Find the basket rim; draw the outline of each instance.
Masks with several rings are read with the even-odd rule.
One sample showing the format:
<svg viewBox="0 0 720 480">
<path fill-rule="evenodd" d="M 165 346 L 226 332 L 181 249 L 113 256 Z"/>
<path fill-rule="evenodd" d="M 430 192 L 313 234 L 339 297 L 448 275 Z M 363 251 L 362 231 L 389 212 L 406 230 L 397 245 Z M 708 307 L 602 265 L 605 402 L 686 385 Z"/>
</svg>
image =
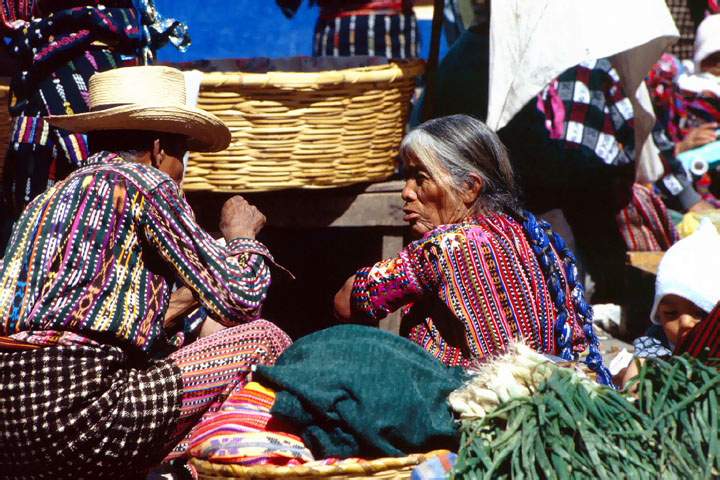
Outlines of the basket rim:
<svg viewBox="0 0 720 480">
<path fill-rule="evenodd" d="M 445 450 L 437 450 L 426 453 L 414 454 L 403 457 L 389 457 L 359 462 L 348 462 L 332 465 L 305 466 L 307 465 L 287 466 L 262 465 L 250 466 L 220 463 L 194 458 L 189 461 L 201 475 L 220 475 L 245 478 L 269 478 L 302 477 L 314 478 L 347 474 L 369 474 L 402 469 L 417 465 L 431 458 L 449 452 Z"/>
<path fill-rule="evenodd" d="M 346 83 L 370 83 L 393 82 L 421 75 L 425 69 L 425 62 L 421 59 L 409 59 L 407 60 L 393 60 L 385 65 L 381 65 L 315 72 L 292 72 L 276 71 L 264 73 L 226 72 L 204 72 L 201 82 L 202 86 L 215 88 L 222 87 L 267 87 L 271 88 L 304 87 L 335 85 Z"/>
</svg>

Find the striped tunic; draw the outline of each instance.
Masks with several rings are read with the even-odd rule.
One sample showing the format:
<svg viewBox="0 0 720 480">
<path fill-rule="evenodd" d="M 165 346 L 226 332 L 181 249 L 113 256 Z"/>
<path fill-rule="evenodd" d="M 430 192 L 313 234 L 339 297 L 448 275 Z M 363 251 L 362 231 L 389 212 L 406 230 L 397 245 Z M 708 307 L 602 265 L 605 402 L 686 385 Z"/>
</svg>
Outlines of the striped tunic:
<svg viewBox="0 0 720 480">
<path fill-rule="evenodd" d="M 258 318 L 270 281 L 270 273 L 264 258 L 271 258 L 267 248 L 255 240 L 238 238 L 222 246 L 196 224 L 193 213 L 176 184 L 166 175 L 153 167 L 125 161 L 117 155 L 105 152 L 90 158 L 87 165 L 41 194 L 29 205 L 16 224 L 0 273 L 0 334 L 35 343 L 77 343 L 77 337 L 113 339 L 123 345 L 131 345 L 146 353 L 169 342 L 162 322 L 169 303 L 171 285 L 177 280 L 187 286 L 211 316 L 227 326 Z"/>
<path fill-rule="evenodd" d="M 541 352 L 557 353 L 554 327 L 558 317 L 542 271 L 521 224 L 503 213 L 470 218 L 459 224 L 441 226 L 404 248 L 396 258 L 385 260 L 357 272 L 352 294 L 352 311 L 376 322 L 398 308 L 405 306 L 401 332 L 448 365 L 469 365 L 472 360 L 481 360 L 503 352 L 512 339 L 522 339 L 531 347 Z M 585 350 L 586 341 L 565 285 L 575 350 Z"/>
</svg>

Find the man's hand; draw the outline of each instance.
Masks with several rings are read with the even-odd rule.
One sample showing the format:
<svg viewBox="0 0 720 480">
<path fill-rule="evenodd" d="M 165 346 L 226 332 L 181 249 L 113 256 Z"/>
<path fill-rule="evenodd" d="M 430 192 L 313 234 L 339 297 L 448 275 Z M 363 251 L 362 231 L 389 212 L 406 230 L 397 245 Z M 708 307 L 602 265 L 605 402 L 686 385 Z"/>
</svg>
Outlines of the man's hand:
<svg viewBox="0 0 720 480">
<path fill-rule="evenodd" d="M 676 154 L 678 154 L 704 145 L 717 140 L 717 135 L 716 131 L 718 127 L 718 123 L 706 123 L 696 128 L 690 129 L 684 139 L 676 145 Z"/>
<path fill-rule="evenodd" d="M 254 206 L 248 203 L 243 197 L 236 195 L 227 200 L 222 208 L 219 228 L 227 242 L 239 237 L 254 239 L 264 226 L 266 222 L 266 217 Z"/>
</svg>

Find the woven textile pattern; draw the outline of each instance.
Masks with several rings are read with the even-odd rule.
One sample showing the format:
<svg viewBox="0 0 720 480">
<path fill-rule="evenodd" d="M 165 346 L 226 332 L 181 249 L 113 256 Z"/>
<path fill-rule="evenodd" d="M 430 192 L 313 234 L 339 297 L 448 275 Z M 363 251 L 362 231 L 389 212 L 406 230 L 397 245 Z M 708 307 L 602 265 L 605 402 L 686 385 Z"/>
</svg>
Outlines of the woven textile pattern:
<svg viewBox="0 0 720 480">
<path fill-rule="evenodd" d="M 84 345 L 52 347 L 22 352 L 0 352 L 0 478 L 25 479 L 50 479 L 142 478 L 143 471 L 161 460 L 164 452 L 161 447 L 168 441 L 176 426 L 182 389 L 179 369 L 168 360 L 156 361 L 144 369 L 128 368 L 126 355 L 117 347 Z"/>
<path fill-rule="evenodd" d="M 712 311 L 685 336 L 679 341 L 674 353 L 678 355 L 685 353 L 697 358 L 704 358 L 715 359 L 715 364 L 720 357 L 720 303 Z"/>
<path fill-rule="evenodd" d="M 646 82 L 648 86 L 658 120 L 672 141 L 677 143 L 683 140 L 690 129 L 708 122 L 720 122 L 720 99 L 710 91 L 706 91 L 698 93 L 684 90 L 680 88 L 677 82 L 684 69 L 677 58 L 669 54 L 664 54 L 661 58 L 653 67 Z"/>
<path fill-rule="evenodd" d="M 46 191 L 32 202 L 17 222 L 0 271 L 0 334 L 23 339 L 32 330 L 57 330 L 88 334 L 109 334 L 148 353 L 169 343 L 163 327 L 163 318 L 168 306 L 171 285 L 178 279 L 192 290 L 197 299 L 212 317 L 228 326 L 258 318 L 270 281 L 270 272 L 263 258 L 271 258 L 267 248 L 255 240 L 237 238 L 223 247 L 196 224 L 193 213 L 176 184 L 166 175 L 153 167 L 124 161 L 115 154 L 102 153 L 90 158 L 88 164 Z"/>
<path fill-rule="evenodd" d="M 183 455 L 188 449 L 190 437 L 194 435 L 198 425 L 202 428 L 215 417 L 215 412 L 225 408 L 225 402 L 232 391 L 242 388 L 248 381 L 250 370 L 253 365 L 272 365 L 284 350 L 293 343 L 286 333 L 272 323 L 262 320 L 258 320 L 249 323 L 218 332 L 195 342 L 174 352 L 170 357 L 180 369 L 182 378 L 183 394 L 178 425 L 176 433 L 181 437 L 185 437 L 172 451 L 168 459 L 176 458 Z"/>
<path fill-rule="evenodd" d="M 412 12 L 408 13 L 373 13 L 369 12 L 364 14 L 337 16 L 333 18 L 320 18 L 315 27 L 313 47 L 313 56 L 351 56 L 358 55 L 383 56 L 389 58 L 414 58 L 419 56 L 419 33 L 415 16 Z"/>
<path fill-rule="evenodd" d="M 607 58 L 594 61 L 584 62 L 565 71 L 538 95 L 537 107 L 547 117 L 546 124 L 550 133 L 550 138 L 563 141 L 566 148 L 586 148 L 593 152 L 607 164 L 622 165 L 634 162 L 634 115 L 632 105 L 620 86 L 618 74 Z"/>
<path fill-rule="evenodd" d="M 630 204 L 619 213 L 617 217 L 618 225 L 629 251 L 665 251 L 680 238 L 678 233 L 668 214 L 667 209 L 658 195 L 648 188 L 636 183 L 633 187 L 633 195 Z"/>
<path fill-rule="evenodd" d="M 207 416 L 194 432 L 190 441 L 189 454 L 195 458 L 210 459 L 215 462 L 249 465 L 265 464 L 288 465 L 299 464 L 314 460 L 312 455 L 298 436 L 288 433 L 291 429 L 271 416 L 270 412 L 276 396 L 275 392 L 255 382 L 251 382 L 241 388 L 236 387 L 223 404 L 222 408 L 213 414 Z"/>
<path fill-rule="evenodd" d="M 377 321 L 398 308 L 407 305 L 403 319 L 403 333 L 448 365 L 468 365 L 473 359 L 482 360 L 503 352 L 512 339 L 523 339 L 531 347 L 541 352 L 557 353 L 554 327 L 557 316 L 542 270 L 532 250 L 522 226 L 508 215 L 490 214 L 471 218 L 459 224 L 442 226 L 402 250 L 398 257 L 386 260 L 357 272 L 352 295 L 353 312 Z M 586 341 L 565 283 L 566 296 L 575 351 L 585 350 Z"/>
</svg>

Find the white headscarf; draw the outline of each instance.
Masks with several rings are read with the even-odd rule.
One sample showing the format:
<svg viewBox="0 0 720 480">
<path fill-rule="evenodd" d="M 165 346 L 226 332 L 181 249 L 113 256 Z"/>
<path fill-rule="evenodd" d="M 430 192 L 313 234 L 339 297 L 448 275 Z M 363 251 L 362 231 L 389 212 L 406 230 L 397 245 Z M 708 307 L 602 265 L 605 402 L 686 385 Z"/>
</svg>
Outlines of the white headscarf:
<svg viewBox="0 0 720 480">
<path fill-rule="evenodd" d="M 706 312 L 710 312 L 720 300 L 720 235 L 710 220 L 704 218 L 699 227 L 693 234 L 670 247 L 664 256 L 659 266 L 656 279 L 655 296 L 651 314 L 651 322 L 659 324 L 657 313 L 658 305 L 664 296 L 672 294 L 685 298 Z"/>
<path fill-rule="evenodd" d="M 714 53 L 720 51 L 720 14 L 715 14 L 707 17 L 702 21 L 697 30 L 695 42 L 694 55 L 693 59 L 695 64 L 695 72 L 700 73 L 700 65 L 703 60 Z"/>
<path fill-rule="evenodd" d="M 653 65 L 664 51 L 679 35 L 665 0 L 492 0 L 491 6 L 489 99 L 487 123 L 492 129 L 500 129 L 536 95 L 565 70 L 586 61 L 610 57 L 621 78 L 624 91 L 634 105 L 638 156 L 656 120 L 651 108 L 641 104 L 635 94 Z"/>
</svg>

